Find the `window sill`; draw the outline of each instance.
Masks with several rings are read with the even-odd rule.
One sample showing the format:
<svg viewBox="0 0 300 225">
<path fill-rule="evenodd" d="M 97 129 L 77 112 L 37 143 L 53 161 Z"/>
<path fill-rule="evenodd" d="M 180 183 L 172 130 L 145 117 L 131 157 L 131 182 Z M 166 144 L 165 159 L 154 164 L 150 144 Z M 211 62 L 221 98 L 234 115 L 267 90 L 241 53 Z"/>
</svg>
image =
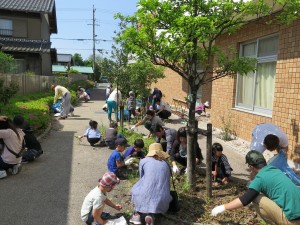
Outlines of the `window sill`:
<svg viewBox="0 0 300 225">
<path fill-rule="evenodd" d="M 234 110 L 242 112 L 256 115 L 268 118 L 272 118 L 272 115 L 260 113 L 258 112 L 248 110 L 239 108 L 231 108 Z"/>
</svg>

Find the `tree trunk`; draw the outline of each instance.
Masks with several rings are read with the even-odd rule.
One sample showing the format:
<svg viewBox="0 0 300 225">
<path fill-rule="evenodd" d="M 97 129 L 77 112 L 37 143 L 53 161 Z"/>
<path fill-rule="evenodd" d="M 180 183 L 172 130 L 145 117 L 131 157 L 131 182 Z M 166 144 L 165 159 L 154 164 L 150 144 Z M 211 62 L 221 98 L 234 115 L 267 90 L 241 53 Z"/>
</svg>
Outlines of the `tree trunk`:
<svg viewBox="0 0 300 225">
<path fill-rule="evenodd" d="M 195 170 L 196 160 L 194 150 L 195 152 L 195 144 L 197 141 L 197 137 L 198 127 L 196 127 L 195 114 L 195 110 L 197 91 L 197 87 L 195 87 L 195 85 L 190 84 L 191 90 L 191 94 L 188 99 L 189 103 L 189 118 L 187 128 L 187 178 L 190 190 L 194 190 L 195 188 Z"/>
<path fill-rule="evenodd" d="M 212 159 L 212 125 L 213 124 L 209 123 L 207 125 L 207 143 L 206 160 L 206 189 L 207 197 L 209 200 L 212 196 Z"/>
<path fill-rule="evenodd" d="M 120 106 L 120 125 L 123 129 L 124 125 L 124 106 L 122 103 Z"/>
</svg>

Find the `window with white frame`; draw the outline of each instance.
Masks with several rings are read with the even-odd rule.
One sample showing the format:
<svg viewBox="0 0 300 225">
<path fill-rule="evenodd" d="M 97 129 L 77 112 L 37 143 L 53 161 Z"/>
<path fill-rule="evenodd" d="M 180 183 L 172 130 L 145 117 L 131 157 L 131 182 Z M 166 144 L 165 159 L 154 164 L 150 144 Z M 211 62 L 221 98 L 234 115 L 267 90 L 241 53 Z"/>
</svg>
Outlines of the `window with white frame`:
<svg viewBox="0 0 300 225">
<path fill-rule="evenodd" d="M 276 72 L 276 68 L 278 45 L 278 35 L 274 36 L 270 36 L 258 39 L 254 41 L 241 44 L 240 51 L 240 56 L 242 57 L 257 58 L 256 66 L 256 70 L 254 72 L 250 72 L 246 75 L 238 75 L 237 83 L 236 102 L 236 108 L 240 108 L 254 112 L 268 115 L 272 115 L 274 96 L 275 78 Z"/>
<path fill-rule="evenodd" d="M 0 36 L 12 36 L 13 34 L 13 24 L 12 20 L 4 19 L 0 19 Z"/>
</svg>

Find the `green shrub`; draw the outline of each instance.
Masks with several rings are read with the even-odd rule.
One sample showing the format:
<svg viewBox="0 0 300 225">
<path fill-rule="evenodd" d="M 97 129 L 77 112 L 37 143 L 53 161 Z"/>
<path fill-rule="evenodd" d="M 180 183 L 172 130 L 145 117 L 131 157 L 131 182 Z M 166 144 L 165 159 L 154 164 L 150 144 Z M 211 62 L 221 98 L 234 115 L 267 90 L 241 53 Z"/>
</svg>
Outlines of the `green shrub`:
<svg viewBox="0 0 300 225">
<path fill-rule="evenodd" d="M 19 86 L 18 84 L 14 82 L 9 82 L 11 83 L 7 86 L 4 85 L 4 80 L 2 79 L 0 79 L 0 104 L 6 105 L 10 100 L 19 90 Z"/>
<path fill-rule="evenodd" d="M 17 96 L 11 99 L 11 104 L 2 107 L 2 114 L 8 116 L 12 118 L 16 115 L 22 115 L 30 124 L 34 130 L 38 130 L 47 126 L 51 119 L 50 110 L 50 106 L 53 102 L 53 94 L 49 92 L 47 93 L 40 93 L 32 94 L 24 96 Z"/>
<path fill-rule="evenodd" d="M 94 82 L 90 80 L 78 80 L 80 81 L 76 81 L 72 82 L 70 86 L 69 87 L 70 90 L 77 91 L 79 86 L 80 87 L 81 87 L 85 89 L 89 89 L 93 88 L 94 84 Z"/>
<path fill-rule="evenodd" d="M 15 73 L 15 72 L 17 68 L 17 64 L 15 60 L 12 56 L 1 51 L 0 52 L 0 73 Z"/>
</svg>

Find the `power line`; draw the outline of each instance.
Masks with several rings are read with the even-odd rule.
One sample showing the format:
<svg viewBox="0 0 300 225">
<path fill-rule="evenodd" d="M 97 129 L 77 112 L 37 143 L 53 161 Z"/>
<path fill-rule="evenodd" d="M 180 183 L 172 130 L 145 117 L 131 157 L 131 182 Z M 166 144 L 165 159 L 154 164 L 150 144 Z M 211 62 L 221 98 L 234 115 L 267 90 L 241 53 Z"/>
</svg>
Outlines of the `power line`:
<svg viewBox="0 0 300 225">
<path fill-rule="evenodd" d="M 94 41 L 94 39 L 90 39 L 86 38 L 85 39 L 79 38 L 74 39 L 76 38 L 52 38 L 50 39 L 63 40 L 67 40 L 82 41 Z M 95 39 L 95 41 L 111 42 L 114 42 L 114 40 L 100 39 Z"/>
<path fill-rule="evenodd" d="M 72 50 L 88 51 L 94 50 L 92 49 L 88 49 L 74 48 L 55 48 L 57 49 Z M 109 49 L 96 49 L 99 53 L 100 51 L 102 55 L 104 53 L 108 54 L 108 51 L 109 53 L 112 49 L 107 50 Z"/>
<path fill-rule="evenodd" d="M 56 11 L 72 11 L 70 12 L 77 11 L 90 11 L 90 8 L 57 8 Z M 113 14 L 120 13 L 124 13 L 129 14 L 133 12 L 123 11 L 117 11 L 105 9 L 99 9 L 97 8 L 98 11 L 104 13 Z"/>
</svg>

